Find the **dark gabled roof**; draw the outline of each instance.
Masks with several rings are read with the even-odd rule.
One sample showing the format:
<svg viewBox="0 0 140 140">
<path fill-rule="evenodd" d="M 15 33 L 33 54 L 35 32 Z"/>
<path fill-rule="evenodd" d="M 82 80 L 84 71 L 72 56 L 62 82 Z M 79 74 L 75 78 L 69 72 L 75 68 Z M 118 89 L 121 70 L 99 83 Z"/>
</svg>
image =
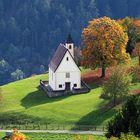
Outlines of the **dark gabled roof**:
<svg viewBox="0 0 140 140">
<path fill-rule="evenodd" d="M 49 64 L 49 66 L 52 70 L 54 73 L 56 71 L 62 60 L 67 51 L 68 51 L 63 44 L 60 44 L 55 53 L 52 59 Z"/>
<path fill-rule="evenodd" d="M 72 34 L 69 34 L 67 39 L 66 43 L 74 43 L 72 38 L 71 35 Z"/>
</svg>

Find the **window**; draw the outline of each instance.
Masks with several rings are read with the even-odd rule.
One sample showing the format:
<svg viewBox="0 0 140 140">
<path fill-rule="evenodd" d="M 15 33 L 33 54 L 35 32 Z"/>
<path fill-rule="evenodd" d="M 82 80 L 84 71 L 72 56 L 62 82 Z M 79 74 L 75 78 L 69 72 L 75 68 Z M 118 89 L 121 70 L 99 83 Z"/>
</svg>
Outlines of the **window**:
<svg viewBox="0 0 140 140">
<path fill-rule="evenodd" d="M 73 48 L 71 47 L 73 46 L 69 45 L 69 49 Z"/>
<path fill-rule="evenodd" d="M 68 62 L 69 60 L 68 56 L 67 58 L 66 58 Z"/>
<path fill-rule="evenodd" d="M 66 78 L 70 78 L 70 73 L 66 73 Z"/>
<path fill-rule="evenodd" d="M 77 84 L 74 84 L 74 87 L 77 87 Z"/>
<path fill-rule="evenodd" d="M 62 88 L 62 85 L 60 83 L 59 88 Z"/>
</svg>

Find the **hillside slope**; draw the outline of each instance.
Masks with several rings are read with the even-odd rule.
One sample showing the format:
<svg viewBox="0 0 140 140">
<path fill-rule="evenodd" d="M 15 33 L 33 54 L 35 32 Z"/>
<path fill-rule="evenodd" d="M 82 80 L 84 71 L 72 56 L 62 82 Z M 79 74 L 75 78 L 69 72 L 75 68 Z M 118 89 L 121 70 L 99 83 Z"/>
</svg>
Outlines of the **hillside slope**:
<svg viewBox="0 0 140 140">
<path fill-rule="evenodd" d="M 74 124 L 85 124 L 102 125 L 106 123 L 113 115 L 115 113 L 115 109 L 110 110 L 106 112 L 104 107 L 106 106 L 107 102 L 99 98 L 99 97 L 101 93 L 101 87 L 96 86 L 92 86 L 93 89 L 92 89 L 90 93 L 71 96 L 59 97 L 50 99 L 47 96 L 39 87 L 39 80 L 41 79 L 45 79 L 45 81 L 48 77 L 47 73 L 42 75 L 34 76 L 30 78 L 20 81 L 8 84 L 0 87 L 2 91 L 2 102 L 0 116 L 0 124 L 4 121 L 8 123 L 11 123 L 8 121 L 12 121 L 14 123 L 27 121 L 28 122 L 32 122 L 36 123 L 40 121 L 43 123 L 58 124 L 67 124 L 65 123 Z"/>
<path fill-rule="evenodd" d="M 21 76 L 29 77 L 31 74 L 36 73 L 38 74 L 42 72 L 47 69 L 48 64 L 58 45 L 65 42 L 67 37 L 68 33 L 71 32 L 76 46 L 81 46 L 82 42 L 81 34 L 83 29 L 87 26 L 89 20 L 100 17 L 106 16 L 110 17 L 114 19 L 120 19 L 126 16 L 133 17 L 140 17 L 140 0 L 119 0 L 115 1 L 111 0 L 76 0 L 71 2 L 71 0 L 0 0 L 0 65 L 0 85 L 7 83 L 16 79 L 14 76 L 17 71 L 15 70 L 20 69 Z M 13 75 L 11 78 L 11 74 Z"/>
<path fill-rule="evenodd" d="M 116 112 L 116 111 L 120 106 L 110 109 L 110 104 L 106 101 L 100 98 L 102 88 L 100 85 L 96 85 L 94 79 L 98 77 L 96 71 L 93 72 L 89 69 L 82 69 L 82 73 L 83 77 L 88 76 L 85 78 L 93 79 L 90 85 L 91 89 L 90 93 L 70 96 L 66 96 L 53 98 L 48 98 L 46 94 L 40 89 L 39 84 L 40 79 L 44 80 L 48 80 L 48 74 L 37 75 L 26 79 L 8 84 L 0 87 L 0 93 L 1 91 L 0 97 L 3 100 L 0 100 L 0 124 L 7 123 L 24 123 L 22 124 L 29 123 L 38 123 L 38 122 L 50 124 L 75 124 L 98 125 L 105 125 L 112 117 Z M 140 90 L 140 83 L 136 83 L 131 85 L 131 89 L 132 91 L 136 90 Z M 137 64 L 139 58 L 135 58 L 131 60 L 133 65 Z"/>
</svg>

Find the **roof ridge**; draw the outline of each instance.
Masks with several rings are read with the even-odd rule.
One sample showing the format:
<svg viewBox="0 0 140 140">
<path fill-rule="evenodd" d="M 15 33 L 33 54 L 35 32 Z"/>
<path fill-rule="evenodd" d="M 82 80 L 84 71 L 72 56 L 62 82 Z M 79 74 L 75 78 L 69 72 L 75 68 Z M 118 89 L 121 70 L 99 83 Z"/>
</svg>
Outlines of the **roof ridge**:
<svg viewBox="0 0 140 140">
<path fill-rule="evenodd" d="M 65 54 L 68 50 L 65 46 L 64 44 L 60 43 L 60 44 L 57 49 L 54 55 L 49 64 L 49 66 L 53 71 L 54 72 L 55 72 L 62 60 Z"/>
</svg>

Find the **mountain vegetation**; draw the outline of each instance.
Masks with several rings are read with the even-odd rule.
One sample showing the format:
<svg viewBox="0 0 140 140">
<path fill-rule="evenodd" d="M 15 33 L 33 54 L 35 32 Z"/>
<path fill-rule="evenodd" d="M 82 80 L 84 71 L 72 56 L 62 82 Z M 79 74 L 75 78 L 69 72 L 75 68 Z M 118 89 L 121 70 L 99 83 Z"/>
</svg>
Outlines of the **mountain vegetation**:
<svg viewBox="0 0 140 140">
<path fill-rule="evenodd" d="M 81 94 L 73 96 L 66 96 L 54 98 L 48 98 L 46 94 L 39 87 L 39 81 L 40 79 L 44 80 L 48 80 L 48 74 L 41 74 L 43 75 L 38 75 L 22 80 L 11 83 L 0 87 L 2 100 L 0 102 L 1 106 L 0 107 L 0 124 L 5 126 L 11 124 L 15 125 L 20 124 L 21 126 L 27 124 L 31 124 L 37 125 L 38 123 L 43 124 L 52 125 L 56 124 L 61 125 L 66 125 L 66 129 L 68 124 L 68 127 L 74 127 L 74 125 L 81 125 L 102 126 L 106 125 L 108 121 L 112 118 L 118 109 L 122 106 L 120 104 L 114 107 L 111 101 L 100 98 L 102 93 L 103 85 L 98 85 L 94 83 L 89 84 L 91 91 L 87 94 Z M 140 82 L 135 83 L 130 85 L 131 93 L 136 90 L 140 89 Z M 91 70 L 87 69 L 82 69 L 82 73 L 84 74 L 92 72 Z"/>
<path fill-rule="evenodd" d="M 127 17 L 121 20 L 118 20 L 118 21 L 122 27 L 123 27 L 125 32 L 127 32 L 128 38 L 128 40 L 126 48 L 126 52 L 130 54 L 131 56 L 132 54 L 134 49 L 137 42 L 139 42 L 140 34 L 140 32 L 137 27 L 136 22 L 137 24 L 136 20 L 135 20 L 131 18 Z"/>
<path fill-rule="evenodd" d="M 140 17 L 140 0 L 119 0 L 115 1 L 109 0 L 78 0 L 71 2 L 71 0 L 28 0 L 24 1 L 18 0 L 0 0 L 0 84 L 2 84 L 27 77 L 35 73 L 41 73 L 47 70 L 48 63 L 56 48 L 60 42 L 65 42 L 67 34 L 71 32 L 77 46 L 81 46 L 81 33 L 83 28 L 87 26 L 88 21 L 94 18 L 105 16 L 108 16 L 115 19 L 122 18 L 126 16 L 135 17 Z"/>
<path fill-rule="evenodd" d="M 4 106 L 0 107 L 0 124 L 6 124 L 4 125 L 15 124 L 15 125 L 20 124 L 24 125 L 27 124 L 33 124 L 37 125 L 38 123 L 42 124 L 46 124 L 51 125 L 63 125 L 64 123 L 64 127 L 68 125 L 68 127 L 74 127 L 74 125 L 94 125 L 101 126 L 106 125 L 108 120 L 116 113 L 117 107 L 111 108 L 113 109 L 108 110 L 108 101 L 101 99 L 100 97 L 102 89 L 101 87 L 94 84 L 95 85 L 90 85 L 92 89 L 90 93 L 86 94 L 81 94 L 73 96 L 66 96 L 54 98 L 48 98 L 46 94 L 39 87 L 39 81 L 40 79 L 44 80 L 48 80 L 48 74 L 41 74 L 43 75 L 38 75 L 22 80 L 14 82 L 11 83 L 0 87 L 1 89 L 1 94 L 3 97 L 3 101 L 2 99 L 1 104 Z M 139 87 L 140 85 L 140 84 L 135 84 Z M 94 98 L 95 102 L 92 102 Z M 80 109 L 83 108 L 82 110 Z"/>
</svg>

